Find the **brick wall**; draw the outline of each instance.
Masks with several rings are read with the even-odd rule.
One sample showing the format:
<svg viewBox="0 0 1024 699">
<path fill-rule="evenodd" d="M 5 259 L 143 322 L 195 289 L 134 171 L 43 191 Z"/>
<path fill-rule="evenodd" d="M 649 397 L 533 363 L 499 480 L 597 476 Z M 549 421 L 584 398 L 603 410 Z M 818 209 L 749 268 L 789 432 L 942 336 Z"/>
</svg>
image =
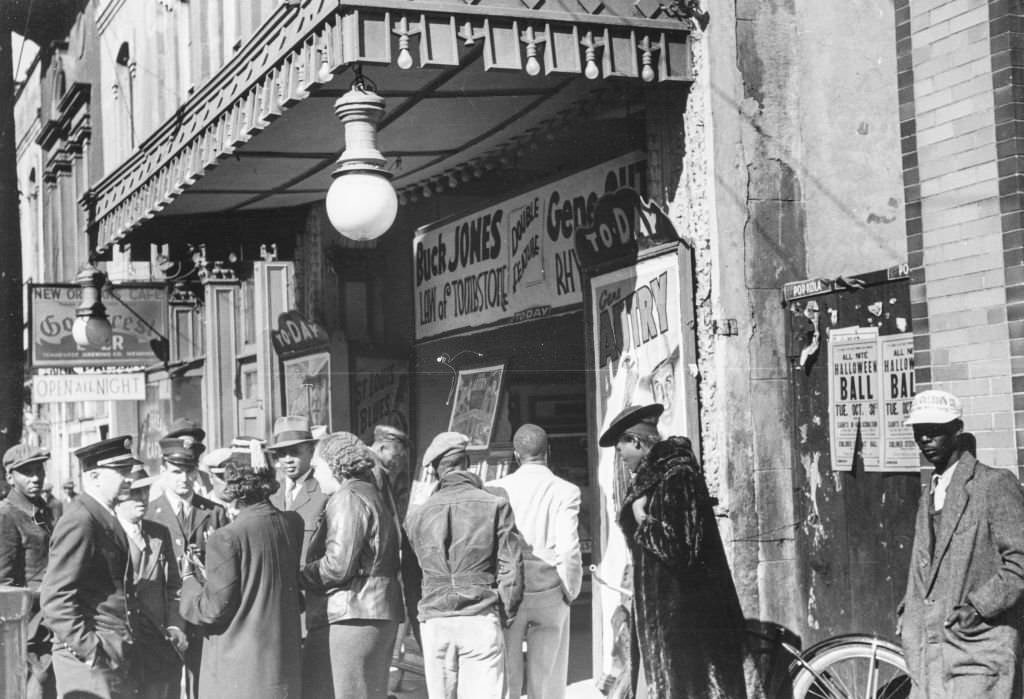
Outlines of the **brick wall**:
<svg viewBox="0 0 1024 699">
<path fill-rule="evenodd" d="M 966 428 L 976 434 L 981 461 L 1009 468 L 1019 463 L 1014 415 L 1011 327 L 1008 318 L 1004 225 L 1008 211 L 1019 212 L 1015 183 L 1006 178 L 1010 163 L 1000 163 L 999 152 L 1000 121 L 1007 111 L 999 108 L 998 80 L 1007 81 L 1008 75 L 997 71 L 994 37 L 1006 32 L 1006 4 L 1000 0 L 897 0 L 897 41 L 908 248 L 912 279 L 911 294 L 916 341 L 917 391 L 929 387 L 950 390 L 964 399 Z M 1024 354 L 1020 366 L 1024 383 Z"/>
</svg>

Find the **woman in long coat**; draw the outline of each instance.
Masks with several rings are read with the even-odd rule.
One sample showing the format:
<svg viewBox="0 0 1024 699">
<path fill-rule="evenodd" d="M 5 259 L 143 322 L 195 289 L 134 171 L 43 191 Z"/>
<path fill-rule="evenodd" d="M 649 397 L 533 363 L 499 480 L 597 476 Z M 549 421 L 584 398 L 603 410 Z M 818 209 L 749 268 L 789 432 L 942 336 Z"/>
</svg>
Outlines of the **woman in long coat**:
<svg viewBox="0 0 1024 699">
<path fill-rule="evenodd" d="M 299 555 L 303 537 L 303 521 L 296 512 L 280 512 L 267 499 L 279 486 L 257 442 L 249 451 L 237 451 L 224 465 L 225 497 L 238 505 L 239 512 L 231 523 L 213 532 L 207 541 L 205 571 L 201 567 L 193 571 L 184 565 L 180 607 L 183 618 L 201 627 L 204 635 L 199 694 L 201 699 L 295 699 L 301 696 L 301 684 Z"/>
<path fill-rule="evenodd" d="M 302 583 L 305 588 L 326 595 L 331 666 L 322 670 L 332 673 L 332 681 L 321 684 L 332 685 L 336 698 L 386 699 L 389 666 L 398 626 L 404 616 L 402 593 L 398 578 L 401 537 L 397 517 L 384 493 L 377 487 L 374 472 L 377 457 L 353 434 L 339 431 L 324 438 L 317 449 L 341 485 L 328 502 L 325 512 L 327 528 L 325 550 L 322 557 L 307 564 L 302 571 Z"/>
<path fill-rule="evenodd" d="M 619 520 L 633 559 L 633 607 L 637 640 L 649 697 L 686 697 L 690 699 L 734 699 L 746 696 L 743 666 L 744 620 L 723 548 L 703 473 L 687 437 L 670 437 L 655 444 L 637 468 L 621 508 Z"/>
</svg>

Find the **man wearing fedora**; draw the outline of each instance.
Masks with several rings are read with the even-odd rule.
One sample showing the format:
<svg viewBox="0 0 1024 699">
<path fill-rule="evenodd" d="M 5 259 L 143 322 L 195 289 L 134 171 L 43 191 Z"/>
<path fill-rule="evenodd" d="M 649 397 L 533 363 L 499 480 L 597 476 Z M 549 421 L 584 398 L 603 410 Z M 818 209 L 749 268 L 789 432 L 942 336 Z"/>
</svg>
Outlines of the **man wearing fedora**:
<svg viewBox="0 0 1024 699">
<path fill-rule="evenodd" d="M 51 539 L 49 563 L 40 588 L 44 622 L 53 632 L 53 664 L 59 696 L 85 696 L 102 699 L 134 698 L 136 689 L 128 652 L 132 639 L 128 615 L 129 599 L 133 593 L 128 540 L 113 511 L 127 474 L 139 462 L 131 453 L 132 439 L 128 436 L 120 436 L 85 446 L 74 452 L 79 461 L 83 479 L 83 493 L 67 509 L 56 525 Z"/>
<path fill-rule="evenodd" d="M 115 514 L 128 539 L 134 594 L 129 600 L 129 617 L 133 636 L 131 669 L 136 678 L 137 696 L 143 699 L 171 699 L 179 696 L 184 652 L 188 644 L 179 608 L 181 580 L 169 530 L 164 526 L 143 518 L 149 501 L 149 489 L 154 481 L 141 465 L 135 465 L 128 476 L 127 492 L 123 491 L 114 507 Z"/>
<path fill-rule="evenodd" d="M 45 475 L 44 466 L 49 457 L 47 450 L 25 444 L 15 444 L 4 453 L 3 461 L 7 482 L 12 487 L 8 495 L 0 504 L 0 585 L 19 587 L 38 590 L 46 570 L 51 536 L 55 520 L 53 513 L 44 498 L 43 484 Z M 28 632 L 27 663 L 28 668 L 27 698 L 32 699 L 55 696 L 51 659 L 50 633 L 43 624 L 37 600 Z"/>
<path fill-rule="evenodd" d="M 599 446 L 603 448 L 615 448 L 618 469 L 614 472 L 615 494 L 615 510 L 618 511 L 628 490 L 632 478 L 644 458 L 661 439 L 657 423 L 665 409 L 660 403 L 627 406 L 614 417 L 599 438 Z M 616 648 L 613 652 L 613 658 L 627 660 L 629 664 L 616 665 L 601 679 L 602 687 L 609 696 L 616 696 L 621 692 L 632 692 L 637 696 L 646 696 L 647 689 L 641 668 L 641 660 L 634 619 L 634 610 L 624 605 L 617 608 L 612 615 Z M 633 503 L 631 510 L 638 519 L 645 517 L 646 498 L 641 498 Z M 623 583 L 631 589 L 633 578 L 632 561 L 625 571 Z M 619 647 L 620 642 L 626 647 Z"/>
<path fill-rule="evenodd" d="M 947 391 L 927 390 L 915 395 L 906 424 L 913 428 L 915 442 L 934 471 L 919 503 L 905 598 L 898 609 L 898 628 L 913 684 L 912 697 L 984 698 L 1021 697 L 1021 638 L 1024 589 L 1024 494 L 1013 472 L 984 465 L 968 450 L 960 399 Z"/>
<path fill-rule="evenodd" d="M 164 489 L 160 496 L 150 502 L 144 517 L 169 529 L 175 561 L 181 561 L 187 550 L 202 560 L 205 556 L 206 542 L 212 532 L 226 524 L 228 520 L 225 509 L 195 492 L 194 485 L 202 446 L 193 433 L 161 439 L 159 443 L 162 453 L 163 472 L 156 481 Z M 186 687 L 189 697 L 197 696 L 202 649 L 202 635 L 197 627 L 187 625 L 188 647 L 185 654 Z"/>
<path fill-rule="evenodd" d="M 301 515 L 304 523 L 303 546 L 300 559 L 304 564 L 311 539 L 325 508 L 328 498 L 322 491 L 319 483 L 312 472 L 311 463 L 317 439 L 313 436 L 308 418 L 301 416 L 282 416 L 275 421 L 272 439 L 266 448 L 277 471 L 281 488 L 270 497 L 270 502 L 282 511 L 294 511 Z"/>
<path fill-rule="evenodd" d="M 308 418 L 301 416 L 284 416 L 276 419 L 271 441 L 267 449 L 278 475 L 280 487 L 270 498 L 271 504 L 283 511 L 294 511 L 302 517 L 304 531 L 299 561 L 302 566 L 325 555 L 326 527 L 324 512 L 329 498 L 323 491 L 313 472 L 311 464 L 318 439 L 314 437 Z M 312 591 L 305 591 L 305 609 L 301 618 L 301 628 L 303 639 L 303 667 L 330 666 L 329 629 L 325 596 Z M 328 677 L 314 671 L 304 674 L 303 696 L 316 697 L 331 693 L 333 689 Z"/>
</svg>

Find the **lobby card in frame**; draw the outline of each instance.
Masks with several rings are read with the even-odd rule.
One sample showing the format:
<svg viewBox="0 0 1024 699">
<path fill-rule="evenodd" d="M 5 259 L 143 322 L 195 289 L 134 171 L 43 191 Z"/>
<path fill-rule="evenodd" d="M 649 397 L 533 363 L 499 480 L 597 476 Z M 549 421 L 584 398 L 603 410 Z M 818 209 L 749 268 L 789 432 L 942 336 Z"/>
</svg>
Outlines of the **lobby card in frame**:
<svg viewBox="0 0 1024 699">
<path fill-rule="evenodd" d="M 462 370 L 458 372 L 449 430 L 462 433 L 469 437 L 468 449 L 488 449 L 497 410 L 504 368 L 504 364 Z"/>
<path fill-rule="evenodd" d="M 283 360 L 284 406 L 286 414 L 308 416 L 311 425 L 331 425 L 331 365 L 329 352 L 321 352 Z"/>
</svg>

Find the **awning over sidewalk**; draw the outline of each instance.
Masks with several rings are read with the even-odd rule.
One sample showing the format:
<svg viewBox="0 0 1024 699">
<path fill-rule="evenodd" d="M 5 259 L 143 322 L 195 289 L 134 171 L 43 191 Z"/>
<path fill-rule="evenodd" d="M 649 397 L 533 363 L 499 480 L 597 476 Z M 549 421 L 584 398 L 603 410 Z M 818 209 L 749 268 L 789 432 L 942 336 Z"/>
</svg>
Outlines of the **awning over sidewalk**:
<svg viewBox="0 0 1024 699">
<path fill-rule="evenodd" d="M 244 46 L 124 163 L 89 192 L 98 228 L 98 249 L 126 240 L 129 231 L 158 216 L 256 210 L 295 206 L 321 199 L 330 183 L 330 173 L 343 146 L 342 127 L 333 114 L 332 102 L 348 88 L 347 66 L 359 63 L 388 102 L 379 144 L 389 159 L 400 196 L 415 197 L 458 181 L 531 138 L 565 127 L 600 102 L 603 81 L 667 82 L 691 80 L 689 36 L 695 26 L 679 3 L 664 5 L 654 0 L 488 0 L 462 3 L 377 1 L 282 3 Z"/>
</svg>

